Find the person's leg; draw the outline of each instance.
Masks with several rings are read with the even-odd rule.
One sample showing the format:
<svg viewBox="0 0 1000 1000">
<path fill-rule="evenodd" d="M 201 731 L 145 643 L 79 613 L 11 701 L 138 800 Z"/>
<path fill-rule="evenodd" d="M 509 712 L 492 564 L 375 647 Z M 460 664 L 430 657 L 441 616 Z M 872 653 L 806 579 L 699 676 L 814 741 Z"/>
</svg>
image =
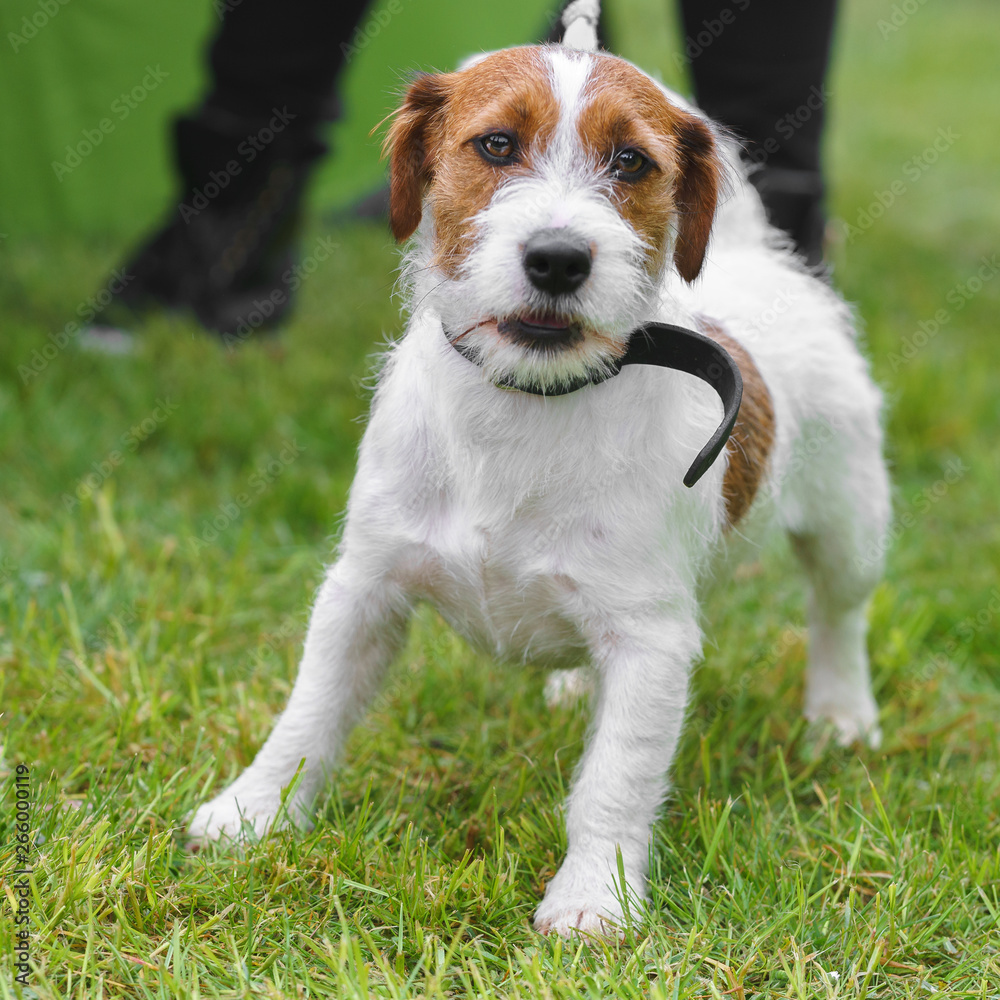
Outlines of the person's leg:
<svg viewBox="0 0 1000 1000">
<path fill-rule="evenodd" d="M 772 223 L 790 234 L 800 252 L 811 265 L 821 264 L 825 220 L 823 206 L 824 186 L 821 162 L 821 144 L 828 94 L 825 86 L 837 0 L 816 0 L 807 4 L 796 0 L 681 0 L 684 47 L 689 60 L 696 101 L 709 115 L 731 128 L 745 143 L 747 160 L 760 166 L 751 176 L 762 197 Z"/>
<path fill-rule="evenodd" d="M 281 278 L 295 260 L 295 237 L 306 184 L 317 161 L 327 152 L 321 128 L 336 116 L 334 83 L 345 61 L 346 46 L 368 0 L 285 0 L 241 0 L 229 4 L 210 50 L 210 90 L 198 108 L 175 121 L 174 144 L 181 194 L 165 226 L 141 247 L 124 268 L 130 277 L 116 303 L 135 311 L 164 308 L 191 309 L 205 327 L 239 338 L 255 329 L 253 319 L 264 319 L 257 327 L 274 325 L 290 307 L 290 290 Z M 113 306 L 97 323 L 120 320 Z"/>
</svg>

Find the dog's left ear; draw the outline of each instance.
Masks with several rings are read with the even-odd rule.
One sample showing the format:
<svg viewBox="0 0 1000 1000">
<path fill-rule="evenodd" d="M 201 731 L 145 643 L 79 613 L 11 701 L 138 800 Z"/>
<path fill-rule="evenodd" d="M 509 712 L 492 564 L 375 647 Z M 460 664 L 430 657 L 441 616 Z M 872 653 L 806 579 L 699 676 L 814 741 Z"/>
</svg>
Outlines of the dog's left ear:
<svg viewBox="0 0 1000 1000">
<path fill-rule="evenodd" d="M 673 195 L 678 215 L 678 229 L 674 252 L 674 263 L 681 276 L 688 282 L 692 282 L 701 270 L 712 226 L 719 191 L 721 168 L 717 144 L 710 128 L 696 116 L 686 114 L 675 127 L 680 160 L 678 178 Z"/>
<path fill-rule="evenodd" d="M 443 122 L 443 114 L 449 94 L 448 78 L 444 75 L 426 74 L 417 78 L 410 87 L 401 106 L 394 116 L 383 147 L 383 155 L 390 156 L 390 198 L 389 215 L 391 231 L 398 241 L 403 242 L 415 231 L 421 219 L 423 195 L 433 176 L 433 164 Z"/>
</svg>

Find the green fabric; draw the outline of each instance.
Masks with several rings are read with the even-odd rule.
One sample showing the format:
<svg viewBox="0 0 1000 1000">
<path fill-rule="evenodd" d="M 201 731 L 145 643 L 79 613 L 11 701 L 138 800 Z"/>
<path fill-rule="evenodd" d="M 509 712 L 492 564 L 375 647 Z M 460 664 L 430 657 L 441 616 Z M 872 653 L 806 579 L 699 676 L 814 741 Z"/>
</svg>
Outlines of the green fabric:
<svg viewBox="0 0 1000 1000">
<path fill-rule="evenodd" d="M 168 121 L 178 111 L 192 105 L 204 88 L 204 52 L 217 23 L 223 0 L 173 0 L 169 3 L 138 3 L 128 0 L 0 0 L 0 233 L 15 235 L 61 230 L 132 238 L 156 223 L 174 191 Z M 323 165 L 313 189 L 314 206 L 320 210 L 347 202 L 376 188 L 383 178 L 378 149 L 382 132 L 368 134 L 392 110 L 412 70 L 449 69 L 468 52 L 533 41 L 546 29 L 551 12 L 540 0 L 506 0 L 502 3 L 473 5 L 455 0 L 384 0 L 369 11 L 354 39 L 330 41 L 351 46 L 341 92 L 346 114 L 333 130 L 334 155 Z"/>
</svg>

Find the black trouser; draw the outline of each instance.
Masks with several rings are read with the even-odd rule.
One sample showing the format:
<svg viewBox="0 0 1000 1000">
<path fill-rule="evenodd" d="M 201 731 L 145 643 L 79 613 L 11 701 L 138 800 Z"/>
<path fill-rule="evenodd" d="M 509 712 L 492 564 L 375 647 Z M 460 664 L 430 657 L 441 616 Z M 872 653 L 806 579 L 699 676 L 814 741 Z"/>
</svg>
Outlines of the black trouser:
<svg viewBox="0 0 1000 1000">
<path fill-rule="evenodd" d="M 184 186 L 187 191 L 203 187 L 210 175 L 235 158 L 242 168 L 234 183 L 219 200 L 220 205 L 250 195 L 275 155 L 308 163 L 327 152 L 320 134 L 321 126 L 336 117 L 335 82 L 346 61 L 354 31 L 369 1 L 365 0 L 215 0 L 223 21 L 210 47 L 210 90 L 196 113 L 180 118 L 176 124 L 176 157 Z M 248 164 L 246 148 L 238 150 L 249 134 L 269 126 L 275 114 L 281 133 L 272 140 L 266 132 L 258 155 Z"/>
<path fill-rule="evenodd" d="M 820 263 L 823 230 L 821 148 L 827 96 L 825 85 L 837 0 L 681 0 L 684 47 L 690 66 L 696 101 L 709 115 L 731 128 L 744 143 L 745 159 L 762 167 L 751 176 L 765 201 L 772 223 L 790 233 L 809 263 Z"/>
</svg>

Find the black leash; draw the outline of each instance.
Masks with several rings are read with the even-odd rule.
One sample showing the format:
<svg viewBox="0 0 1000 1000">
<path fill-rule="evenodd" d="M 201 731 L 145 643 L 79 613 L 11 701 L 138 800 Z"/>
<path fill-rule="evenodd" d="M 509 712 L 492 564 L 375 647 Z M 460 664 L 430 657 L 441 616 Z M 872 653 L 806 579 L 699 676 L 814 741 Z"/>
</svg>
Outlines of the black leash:
<svg viewBox="0 0 1000 1000">
<path fill-rule="evenodd" d="M 685 487 L 692 487 L 712 465 L 726 445 L 737 419 L 742 397 L 743 382 L 739 368 L 728 352 L 715 341 L 695 331 L 672 324 L 648 323 L 633 331 L 625 355 L 608 366 L 609 370 L 551 389 L 544 389 L 507 379 L 496 382 L 497 388 L 521 391 L 536 395 L 551 396 L 565 395 L 615 376 L 628 364 L 641 364 L 658 366 L 686 372 L 707 382 L 720 396 L 725 409 L 723 421 L 692 463 L 683 480 Z M 467 359 L 478 365 L 477 352 L 449 338 L 454 348 Z"/>
</svg>

